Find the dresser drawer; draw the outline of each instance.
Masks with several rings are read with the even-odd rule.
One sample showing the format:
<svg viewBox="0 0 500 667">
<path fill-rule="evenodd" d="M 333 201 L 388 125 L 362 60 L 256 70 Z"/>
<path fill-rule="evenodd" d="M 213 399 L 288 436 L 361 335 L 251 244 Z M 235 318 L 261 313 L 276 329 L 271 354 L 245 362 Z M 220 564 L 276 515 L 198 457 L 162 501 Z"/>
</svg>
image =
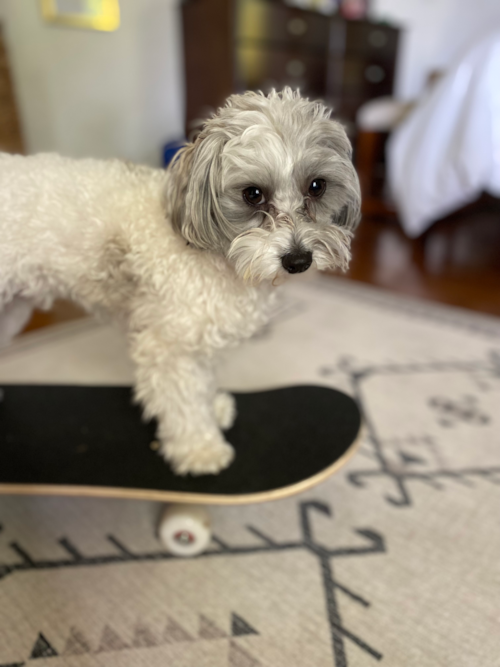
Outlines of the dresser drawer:
<svg viewBox="0 0 500 667">
<path fill-rule="evenodd" d="M 394 60 L 397 52 L 399 31 L 387 25 L 372 23 L 365 21 L 344 21 L 334 18 L 331 22 L 331 27 L 329 41 L 329 51 L 331 55 L 356 55 L 379 60 L 390 61 Z"/>
<path fill-rule="evenodd" d="M 328 62 L 327 79 L 327 99 L 331 100 L 337 111 L 343 118 L 354 121 L 359 107 L 367 100 L 392 94 L 394 77 L 394 65 L 383 61 L 368 60 L 362 57 L 351 56 L 343 59 L 339 57 L 331 57 Z"/>
<path fill-rule="evenodd" d="M 380 60 L 392 59 L 397 50 L 399 31 L 383 24 L 375 24 L 363 21 L 359 22 L 346 22 L 346 54 L 363 54 L 369 58 L 373 57 Z"/>
<path fill-rule="evenodd" d="M 351 56 L 345 58 L 341 67 L 342 73 L 341 78 L 342 84 L 342 89 L 347 96 L 354 94 L 363 96 L 365 100 L 385 95 L 391 95 L 393 90 L 394 70 L 393 65 L 379 61 L 369 60 L 364 58 Z"/>
<path fill-rule="evenodd" d="M 280 89 L 285 85 L 300 89 L 302 93 L 309 95 L 322 96 L 324 91 L 327 61 L 325 57 L 303 52 L 293 49 L 279 49 L 265 48 L 255 45 L 245 44 L 236 48 L 236 79 L 239 90 L 252 89 L 260 89 L 267 91 L 273 87 Z"/>
<path fill-rule="evenodd" d="M 276 43 L 276 45 L 288 47 L 301 47 L 314 50 L 325 51 L 328 45 L 329 27 L 329 20 L 325 17 L 316 13 L 296 9 L 266 0 L 238 0 L 235 9 L 235 37 L 237 42 L 246 42 L 251 41 Z"/>
</svg>

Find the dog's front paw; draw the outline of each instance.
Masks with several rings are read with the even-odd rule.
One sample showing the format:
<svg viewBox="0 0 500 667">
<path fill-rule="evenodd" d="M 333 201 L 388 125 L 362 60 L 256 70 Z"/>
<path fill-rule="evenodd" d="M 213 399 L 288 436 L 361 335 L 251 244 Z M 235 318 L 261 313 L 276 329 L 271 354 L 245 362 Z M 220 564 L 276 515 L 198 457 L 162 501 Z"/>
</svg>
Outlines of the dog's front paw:
<svg viewBox="0 0 500 667">
<path fill-rule="evenodd" d="M 234 458 L 234 449 L 219 436 L 205 436 L 201 435 L 193 435 L 188 438 L 168 441 L 162 448 L 162 454 L 172 467 L 175 473 L 181 475 L 192 474 L 192 475 L 215 474 L 228 466 Z"/>
<path fill-rule="evenodd" d="M 232 426 L 236 417 L 236 403 L 234 398 L 231 394 L 221 391 L 216 394 L 214 401 L 214 405 L 215 417 L 218 425 L 221 429 L 226 430 Z"/>
</svg>

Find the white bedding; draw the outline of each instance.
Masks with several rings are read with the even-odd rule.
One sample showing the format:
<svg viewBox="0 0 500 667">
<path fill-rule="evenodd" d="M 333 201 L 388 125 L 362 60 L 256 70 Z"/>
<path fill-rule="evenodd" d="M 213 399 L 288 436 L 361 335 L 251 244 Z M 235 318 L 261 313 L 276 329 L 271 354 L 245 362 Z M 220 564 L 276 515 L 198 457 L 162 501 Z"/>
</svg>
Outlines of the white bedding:
<svg viewBox="0 0 500 667">
<path fill-rule="evenodd" d="M 443 78 L 393 134 L 388 145 L 388 175 L 390 188 L 403 227 L 408 236 L 415 237 L 421 234 L 438 219 L 474 200 L 484 191 L 500 198 L 500 30 L 473 47 Z"/>
</svg>

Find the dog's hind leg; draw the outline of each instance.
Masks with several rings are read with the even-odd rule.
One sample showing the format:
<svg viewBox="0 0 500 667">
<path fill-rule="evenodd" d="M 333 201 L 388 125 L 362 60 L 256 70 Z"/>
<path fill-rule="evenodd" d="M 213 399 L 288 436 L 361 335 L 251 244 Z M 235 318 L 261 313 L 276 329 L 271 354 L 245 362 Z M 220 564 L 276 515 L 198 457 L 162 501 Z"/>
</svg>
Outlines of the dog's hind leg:
<svg viewBox="0 0 500 667">
<path fill-rule="evenodd" d="M 30 300 L 20 297 L 14 297 L 11 301 L 6 304 L 0 312 L 0 347 L 6 346 L 17 333 L 21 331 L 30 318 L 33 308 L 33 304 Z"/>
</svg>

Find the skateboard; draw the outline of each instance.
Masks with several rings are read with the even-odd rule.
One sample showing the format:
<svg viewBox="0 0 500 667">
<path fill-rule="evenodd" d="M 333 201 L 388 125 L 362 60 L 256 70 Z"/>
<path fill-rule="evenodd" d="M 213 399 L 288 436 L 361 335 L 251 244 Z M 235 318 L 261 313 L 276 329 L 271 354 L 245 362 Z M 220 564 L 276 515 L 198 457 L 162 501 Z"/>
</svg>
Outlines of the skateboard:
<svg viewBox="0 0 500 667">
<path fill-rule="evenodd" d="M 210 540 L 209 516 L 203 505 L 232 505 L 261 502 L 284 498 L 311 488 L 336 472 L 354 453 L 361 420 L 357 404 L 352 398 L 334 389 L 317 386 L 294 386 L 249 393 L 235 393 L 237 416 L 235 423 L 225 434 L 236 451 L 235 461 L 218 475 L 176 476 L 158 453 L 159 444 L 155 439 L 156 423 L 142 421 L 140 408 L 132 403 L 131 389 L 126 387 L 35 385 L 3 385 L 0 406 L 0 494 L 13 494 L 109 497 L 167 502 L 157 533 L 168 550 L 177 555 L 189 556 L 203 552 Z"/>
</svg>

